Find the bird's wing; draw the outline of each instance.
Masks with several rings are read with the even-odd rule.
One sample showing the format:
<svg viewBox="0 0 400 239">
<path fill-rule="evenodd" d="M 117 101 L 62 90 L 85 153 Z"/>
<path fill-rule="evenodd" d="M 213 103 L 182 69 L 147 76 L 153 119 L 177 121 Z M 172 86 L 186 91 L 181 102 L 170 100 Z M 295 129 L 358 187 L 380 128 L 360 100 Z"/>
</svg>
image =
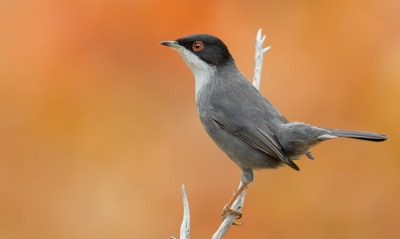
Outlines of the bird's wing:
<svg viewBox="0 0 400 239">
<path fill-rule="evenodd" d="M 291 159 L 287 157 L 284 150 L 276 137 L 274 130 L 278 130 L 275 125 L 283 124 L 288 122 L 279 111 L 273 107 L 271 103 L 241 75 L 234 75 L 228 80 L 221 78 L 211 89 L 211 86 L 208 93 L 213 100 L 209 102 L 212 112 L 209 116 L 213 119 L 217 126 L 242 140 L 249 145 L 263 152 L 271 157 L 278 159 L 287 164 L 296 170 L 299 170 L 298 166 L 293 163 Z M 224 83 L 222 88 L 220 81 Z"/>
<path fill-rule="evenodd" d="M 228 118 L 223 117 L 225 120 L 217 117 L 213 119 L 217 126 L 235 136 L 239 138 L 251 146 L 263 152 L 272 157 L 279 159 L 294 169 L 299 171 L 299 167 L 290 159 L 286 157 L 284 151 L 276 138 L 275 134 L 272 128 L 268 126 L 258 128 L 254 129 L 249 127 L 245 127 L 236 125 L 233 121 Z"/>
</svg>

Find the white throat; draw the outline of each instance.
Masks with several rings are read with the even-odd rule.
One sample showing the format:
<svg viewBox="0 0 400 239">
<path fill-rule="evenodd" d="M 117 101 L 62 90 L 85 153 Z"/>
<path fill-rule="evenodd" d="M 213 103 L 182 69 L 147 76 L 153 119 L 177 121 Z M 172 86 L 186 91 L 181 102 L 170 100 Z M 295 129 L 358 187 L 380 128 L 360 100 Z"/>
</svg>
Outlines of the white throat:
<svg viewBox="0 0 400 239">
<path fill-rule="evenodd" d="M 211 77 L 213 76 L 216 71 L 216 67 L 208 64 L 202 60 L 197 56 L 188 50 L 182 47 L 177 49 L 178 52 L 189 67 L 191 70 L 195 78 L 195 91 L 196 99 L 197 101 L 197 96 L 198 94 L 205 85 L 209 82 Z"/>
</svg>

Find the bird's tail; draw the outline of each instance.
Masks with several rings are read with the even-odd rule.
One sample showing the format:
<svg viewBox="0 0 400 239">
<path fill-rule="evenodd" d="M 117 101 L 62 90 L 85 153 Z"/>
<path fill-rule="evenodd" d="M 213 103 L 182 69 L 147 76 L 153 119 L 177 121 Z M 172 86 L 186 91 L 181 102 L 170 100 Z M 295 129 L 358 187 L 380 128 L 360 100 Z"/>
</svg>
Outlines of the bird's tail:
<svg viewBox="0 0 400 239">
<path fill-rule="evenodd" d="M 348 130 L 344 130 L 328 129 L 331 131 L 330 133 L 332 136 L 350 138 L 364 140 L 377 142 L 384 141 L 388 139 L 386 135 L 376 133 L 372 132 L 356 131 Z"/>
</svg>

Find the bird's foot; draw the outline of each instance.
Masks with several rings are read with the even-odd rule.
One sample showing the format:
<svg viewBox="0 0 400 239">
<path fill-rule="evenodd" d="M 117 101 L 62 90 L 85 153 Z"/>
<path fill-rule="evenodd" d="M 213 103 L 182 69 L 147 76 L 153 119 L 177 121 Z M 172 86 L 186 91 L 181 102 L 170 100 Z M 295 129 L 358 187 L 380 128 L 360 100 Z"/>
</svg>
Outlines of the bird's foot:
<svg viewBox="0 0 400 239">
<path fill-rule="evenodd" d="M 231 208 L 229 205 L 226 205 L 223 210 L 222 215 L 222 221 L 224 221 L 229 215 L 233 215 L 238 219 L 242 218 L 242 213 L 239 212 L 232 209 Z M 243 222 L 237 222 L 235 221 L 231 224 L 234 225 L 238 226 L 243 224 Z"/>
</svg>

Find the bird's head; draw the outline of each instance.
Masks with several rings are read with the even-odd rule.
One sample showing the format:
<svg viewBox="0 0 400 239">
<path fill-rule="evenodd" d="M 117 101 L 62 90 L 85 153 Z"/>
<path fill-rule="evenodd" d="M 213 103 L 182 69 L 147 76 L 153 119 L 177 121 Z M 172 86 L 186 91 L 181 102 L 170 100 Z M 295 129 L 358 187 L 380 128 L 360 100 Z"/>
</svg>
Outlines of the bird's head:
<svg viewBox="0 0 400 239">
<path fill-rule="evenodd" d="M 159 44 L 171 47 L 178 51 L 178 52 L 191 69 L 193 71 L 210 67 L 217 67 L 225 65 L 229 62 L 233 62 L 233 59 L 226 46 L 220 39 L 211 35 L 205 34 L 196 34 L 180 38 L 174 41 L 164 41 Z"/>
</svg>

